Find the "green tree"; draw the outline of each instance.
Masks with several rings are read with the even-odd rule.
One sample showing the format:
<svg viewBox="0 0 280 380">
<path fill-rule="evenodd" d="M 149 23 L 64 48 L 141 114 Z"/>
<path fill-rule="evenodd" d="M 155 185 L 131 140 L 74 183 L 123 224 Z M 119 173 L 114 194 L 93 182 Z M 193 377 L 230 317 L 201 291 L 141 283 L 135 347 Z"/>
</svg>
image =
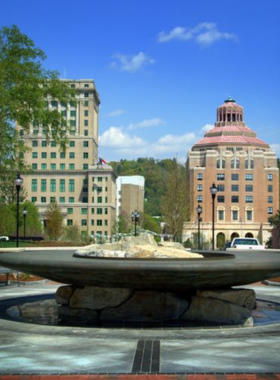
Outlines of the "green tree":
<svg viewBox="0 0 280 380">
<path fill-rule="evenodd" d="M 189 201 L 188 192 L 187 173 L 186 168 L 178 163 L 174 158 L 172 170 L 168 178 L 166 192 L 161 201 L 161 208 L 164 219 L 168 226 L 168 232 L 173 235 L 175 241 L 180 241 L 182 236 L 183 223 L 189 218 Z"/>
<path fill-rule="evenodd" d="M 81 233 L 79 228 L 77 224 L 76 224 L 72 226 L 68 226 L 64 227 L 63 232 L 63 237 L 65 241 L 67 241 L 75 243 L 80 243 L 81 239 Z"/>
<path fill-rule="evenodd" d="M 46 232 L 50 240 L 54 240 L 56 241 L 62 236 L 63 232 L 63 217 L 58 206 L 56 202 L 54 202 L 49 204 L 46 214 Z"/>
<path fill-rule="evenodd" d="M 127 233 L 131 232 L 131 224 L 130 220 L 126 214 L 125 213 L 121 213 L 118 217 L 112 229 L 113 234 L 118 234 L 118 233 L 122 234 L 123 233 Z"/>
<path fill-rule="evenodd" d="M 0 30 L 0 165 L 1 169 L 0 176 L 0 183 L 7 180 L 6 172 L 11 172 L 13 179 L 17 170 L 23 173 L 26 169 L 23 164 L 22 158 L 26 148 L 20 135 L 15 128 L 16 122 L 20 125 L 23 131 L 28 131 L 31 125 L 43 126 L 45 135 L 47 140 L 53 139 L 64 148 L 67 144 L 66 131 L 68 127 L 64 118 L 56 107 L 48 107 L 46 103 L 46 98 L 50 97 L 66 104 L 73 100 L 75 93 L 69 86 L 68 82 L 59 80 L 58 73 L 55 71 L 44 70 L 42 64 L 46 57 L 43 51 L 35 46 L 34 42 L 24 34 L 21 33 L 17 26 L 13 25 L 12 27 L 2 27 Z"/>
<path fill-rule="evenodd" d="M 4 204 L 0 204 L 0 235 L 9 236 L 13 234 L 16 230 L 16 217 L 14 213 L 13 213 L 8 205 Z"/>
<path fill-rule="evenodd" d="M 148 214 L 145 214 L 143 215 L 142 228 L 149 231 L 152 231 L 159 234 L 161 233 L 161 229 L 159 224 L 157 220 L 155 218 Z"/>
<path fill-rule="evenodd" d="M 269 223 L 274 227 L 276 227 L 280 226 L 280 210 L 277 210 L 277 212 L 275 214 L 268 218 Z"/>
</svg>

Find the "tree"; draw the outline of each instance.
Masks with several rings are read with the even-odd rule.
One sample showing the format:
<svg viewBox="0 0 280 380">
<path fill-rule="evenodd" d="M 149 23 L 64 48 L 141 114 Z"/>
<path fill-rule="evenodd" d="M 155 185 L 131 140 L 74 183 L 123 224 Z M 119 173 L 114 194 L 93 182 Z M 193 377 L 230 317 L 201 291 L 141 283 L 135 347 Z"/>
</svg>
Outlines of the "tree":
<svg viewBox="0 0 280 380">
<path fill-rule="evenodd" d="M 58 206 L 56 202 L 54 202 L 49 204 L 46 214 L 46 230 L 48 237 L 49 235 L 50 240 L 54 240 L 57 241 L 61 236 L 63 232 L 63 217 Z"/>
<path fill-rule="evenodd" d="M 43 126 L 45 135 L 47 140 L 53 139 L 64 148 L 67 144 L 66 131 L 68 127 L 64 118 L 57 108 L 46 106 L 46 98 L 50 97 L 66 104 L 73 100 L 75 94 L 66 81 L 59 80 L 58 73 L 55 71 L 44 70 L 42 63 L 46 57 L 43 51 L 35 46 L 34 42 L 25 35 L 21 33 L 17 26 L 13 25 L 11 28 L 7 27 L 0 28 L 0 154 L 1 180 L 5 173 L 11 172 L 14 179 L 16 170 L 24 172 L 24 165 L 21 157 L 27 148 L 26 148 L 20 135 L 15 128 L 16 121 L 21 126 L 22 130 L 28 131 L 31 125 Z"/>
<path fill-rule="evenodd" d="M 187 180 L 187 173 L 186 168 L 178 163 L 175 158 L 173 161 L 173 168 L 168 178 L 166 192 L 161 201 L 161 210 L 164 217 L 164 221 L 168 224 L 168 229 L 169 233 L 173 235 L 175 241 L 181 240 L 182 235 L 183 223 L 188 219 L 189 215 L 189 202 Z"/>
<path fill-rule="evenodd" d="M 5 204 L 0 204 L 0 235 L 4 236 L 8 236 L 12 235 L 13 232 L 16 231 L 16 219 L 15 215 L 11 211 L 9 206 Z"/>
<path fill-rule="evenodd" d="M 276 227 L 280 226 L 280 210 L 277 210 L 276 214 L 275 214 L 268 218 L 269 223 L 274 227 Z"/>
<path fill-rule="evenodd" d="M 74 226 L 68 226 L 64 227 L 63 233 L 63 237 L 65 241 L 67 241 L 75 243 L 80 243 L 81 239 L 81 233 L 79 228 L 77 224 L 72 225 Z"/>
<path fill-rule="evenodd" d="M 143 229 L 150 231 L 152 231 L 159 234 L 161 233 L 161 229 L 159 224 L 156 220 L 156 219 L 152 217 L 152 216 L 148 214 L 144 214 L 143 216 L 143 220 L 142 225 Z"/>
<path fill-rule="evenodd" d="M 129 218 L 126 213 L 121 213 L 118 217 L 112 229 L 113 234 L 118 234 L 127 233 L 131 232 L 131 223 Z"/>
</svg>

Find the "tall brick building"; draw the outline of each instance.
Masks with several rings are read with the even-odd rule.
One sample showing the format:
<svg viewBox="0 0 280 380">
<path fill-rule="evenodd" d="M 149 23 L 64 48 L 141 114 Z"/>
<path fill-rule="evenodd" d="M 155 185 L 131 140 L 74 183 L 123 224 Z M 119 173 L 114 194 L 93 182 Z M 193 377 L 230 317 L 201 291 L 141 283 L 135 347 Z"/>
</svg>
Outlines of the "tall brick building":
<svg viewBox="0 0 280 380">
<path fill-rule="evenodd" d="M 196 209 L 199 204 L 202 208 L 202 214 L 201 233 L 206 241 L 211 241 L 212 233 L 212 198 L 210 188 L 214 182 L 218 189 L 215 201 L 215 244 L 218 248 L 223 246 L 226 241 L 230 240 L 235 236 L 254 236 L 265 242 L 269 236 L 271 228 L 268 223 L 268 217 L 275 213 L 279 207 L 279 173 L 276 154 L 270 149 L 268 144 L 258 138 L 255 132 L 246 126 L 243 116 L 243 108 L 232 99 L 228 98 L 217 110 L 217 120 L 213 128 L 200 140 L 194 145 L 188 155 L 189 182 L 191 198 L 191 206 L 192 210 L 190 222 L 184 223 L 183 236 L 184 241 L 198 231 L 197 214 Z"/>
</svg>

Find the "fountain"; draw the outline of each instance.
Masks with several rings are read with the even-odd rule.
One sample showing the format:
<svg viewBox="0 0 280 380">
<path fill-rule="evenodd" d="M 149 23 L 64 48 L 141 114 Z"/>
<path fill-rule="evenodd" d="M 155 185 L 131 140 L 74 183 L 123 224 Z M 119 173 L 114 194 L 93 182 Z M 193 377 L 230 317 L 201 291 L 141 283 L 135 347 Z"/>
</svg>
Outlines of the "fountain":
<svg viewBox="0 0 280 380">
<path fill-rule="evenodd" d="M 252 324 L 251 313 L 255 305 L 255 294 L 252 290 L 232 287 L 249 284 L 280 275 L 280 252 L 271 250 L 248 252 L 239 252 L 235 254 L 219 251 L 189 253 L 182 247 L 158 247 L 151 237 L 143 236 L 133 242 L 133 237 L 118 243 L 96 246 L 65 248 L 52 248 L 0 249 L 0 264 L 11 269 L 39 276 L 65 284 L 57 289 L 56 300 L 59 305 L 59 317 L 65 320 L 70 319 L 94 324 L 99 321 L 158 322 L 171 320 L 192 321 L 231 324 Z"/>
</svg>

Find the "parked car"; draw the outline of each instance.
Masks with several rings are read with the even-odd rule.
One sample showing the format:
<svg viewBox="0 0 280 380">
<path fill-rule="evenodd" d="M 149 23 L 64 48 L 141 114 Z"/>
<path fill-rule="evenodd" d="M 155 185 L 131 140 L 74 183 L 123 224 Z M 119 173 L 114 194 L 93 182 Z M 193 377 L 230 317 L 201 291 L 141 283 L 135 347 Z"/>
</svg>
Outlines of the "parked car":
<svg viewBox="0 0 280 380">
<path fill-rule="evenodd" d="M 248 250 L 246 249 L 255 250 L 261 250 L 265 249 L 265 246 L 260 244 L 257 238 L 234 238 L 229 248 L 226 249 L 232 250 L 236 249 L 243 250 Z"/>
<path fill-rule="evenodd" d="M 7 236 L 0 236 L 0 241 L 9 241 L 9 237 Z"/>
</svg>

